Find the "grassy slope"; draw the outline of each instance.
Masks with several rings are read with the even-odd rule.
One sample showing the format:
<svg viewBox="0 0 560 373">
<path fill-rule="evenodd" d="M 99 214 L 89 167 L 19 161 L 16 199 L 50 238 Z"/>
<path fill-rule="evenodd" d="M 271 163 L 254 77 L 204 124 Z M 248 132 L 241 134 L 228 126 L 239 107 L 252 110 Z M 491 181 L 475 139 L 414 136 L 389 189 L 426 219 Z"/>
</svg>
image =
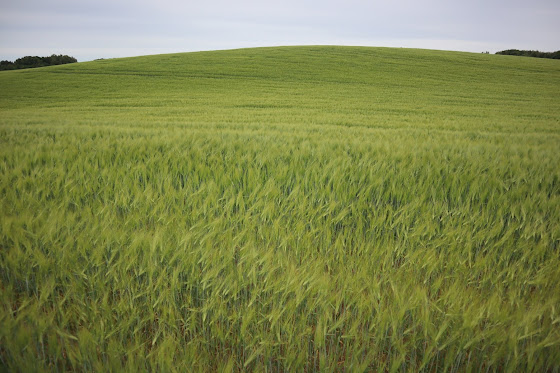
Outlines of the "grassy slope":
<svg viewBox="0 0 560 373">
<path fill-rule="evenodd" d="M 337 368 L 468 370 L 490 369 L 539 370 L 560 366 L 559 294 L 560 186 L 560 64 L 554 60 L 402 49 L 334 47 L 283 47 L 139 57 L 0 73 L 0 207 L 2 211 L 0 266 L 1 296 L 0 363 L 21 369 L 95 369 L 100 366 L 169 369 L 222 367 L 302 370 Z"/>
</svg>

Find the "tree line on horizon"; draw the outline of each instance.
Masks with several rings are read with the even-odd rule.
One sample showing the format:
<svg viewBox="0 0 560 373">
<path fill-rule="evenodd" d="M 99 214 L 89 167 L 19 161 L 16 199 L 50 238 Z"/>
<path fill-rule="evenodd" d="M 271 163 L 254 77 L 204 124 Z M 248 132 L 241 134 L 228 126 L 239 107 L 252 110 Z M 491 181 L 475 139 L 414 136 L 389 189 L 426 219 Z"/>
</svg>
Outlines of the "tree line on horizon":
<svg viewBox="0 0 560 373">
<path fill-rule="evenodd" d="M 76 58 L 66 55 L 58 55 L 54 54 L 47 57 L 31 56 L 27 56 L 16 59 L 13 63 L 12 61 L 4 60 L 0 61 L 0 70 L 11 70 L 31 68 L 41 67 L 55 65 L 59 65 L 78 62 Z"/>
<path fill-rule="evenodd" d="M 525 56 L 530 57 L 545 58 L 556 59 L 560 59 L 560 51 L 550 52 L 542 52 L 534 50 L 525 50 L 510 49 L 502 51 L 496 52 L 496 54 L 505 55 Z"/>
<path fill-rule="evenodd" d="M 11 70 L 31 68 L 42 67 L 54 65 L 58 65 L 72 63 L 76 63 L 78 59 L 67 55 L 59 55 L 53 54 L 50 56 L 45 57 L 33 56 L 26 56 L 15 60 L 14 62 L 6 60 L 0 61 L 0 71 L 5 70 Z M 556 59 L 560 59 L 560 51 L 550 52 L 544 52 L 533 50 L 527 50 L 510 49 L 496 52 L 497 55 L 509 55 Z"/>
</svg>

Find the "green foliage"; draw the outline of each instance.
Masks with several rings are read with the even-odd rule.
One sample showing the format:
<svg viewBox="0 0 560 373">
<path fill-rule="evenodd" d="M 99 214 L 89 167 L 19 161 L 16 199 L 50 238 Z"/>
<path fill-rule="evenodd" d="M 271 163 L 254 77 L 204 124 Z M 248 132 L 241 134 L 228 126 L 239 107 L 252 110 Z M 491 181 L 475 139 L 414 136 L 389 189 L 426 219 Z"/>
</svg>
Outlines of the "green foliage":
<svg viewBox="0 0 560 373">
<path fill-rule="evenodd" d="M 524 56 L 541 58 L 560 59 L 560 51 L 552 52 L 543 52 L 532 50 L 524 50 L 511 49 L 497 52 L 495 54 L 507 55 Z"/>
<path fill-rule="evenodd" d="M 76 58 L 65 55 L 56 55 L 54 54 L 48 57 L 27 56 L 17 59 L 13 62 L 5 60 L 0 61 L 0 70 L 8 70 L 23 69 L 40 67 L 73 63 L 77 62 Z"/>
<path fill-rule="evenodd" d="M 12 371 L 453 371 L 557 371 L 560 366 L 560 92 L 560 64 L 551 60 L 510 59 L 503 56 L 382 48 L 290 47 L 179 54 L 89 62 L 43 69 L 6 72 L 0 75 L 0 332 L 0 364 Z"/>
</svg>

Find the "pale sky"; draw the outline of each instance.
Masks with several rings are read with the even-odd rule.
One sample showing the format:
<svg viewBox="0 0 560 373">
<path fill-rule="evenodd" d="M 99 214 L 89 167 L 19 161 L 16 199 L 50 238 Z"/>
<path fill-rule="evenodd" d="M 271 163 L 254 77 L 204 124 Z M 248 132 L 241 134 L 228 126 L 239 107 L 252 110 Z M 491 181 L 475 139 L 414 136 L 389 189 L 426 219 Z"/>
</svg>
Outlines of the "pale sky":
<svg viewBox="0 0 560 373">
<path fill-rule="evenodd" d="M 11 60 L 28 55 L 47 56 L 53 54 L 67 54 L 84 61 L 100 58 L 123 57 L 167 53 L 265 46 L 296 45 L 342 45 L 403 47 L 478 52 L 487 51 L 494 52 L 506 49 L 530 49 L 552 52 L 560 49 L 560 0 L 392 0 L 295 0 L 273 1 L 239 0 L 233 1 L 215 0 L 0 0 L 0 60 Z"/>
</svg>

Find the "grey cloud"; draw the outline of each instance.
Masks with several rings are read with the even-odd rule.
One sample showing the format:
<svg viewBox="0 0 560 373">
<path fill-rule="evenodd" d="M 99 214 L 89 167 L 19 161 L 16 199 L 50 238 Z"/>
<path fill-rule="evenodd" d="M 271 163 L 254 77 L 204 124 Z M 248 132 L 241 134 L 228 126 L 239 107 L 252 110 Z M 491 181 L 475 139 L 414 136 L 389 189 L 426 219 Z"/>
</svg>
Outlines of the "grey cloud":
<svg viewBox="0 0 560 373">
<path fill-rule="evenodd" d="M 65 50 L 74 51 L 79 60 L 106 57 L 165 52 L 233 48 L 237 47 L 297 44 L 327 44 L 409 46 L 434 49 L 448 49 L 474 51 L 514 48 L 550 50 L 559 49 L 557 42 L 560 32 L 557 22 L 560 12 L 560 2 L 547 0 L 534 0 L 530 2 L 513 0 L 504 5 L 503 1 L 493 0 L 452 1 L 436 0 L 417 1 L 307 0 L 268 1 L 242 0 L 234 2 L 223 0 L 192 1 L 166 0 L 79 1 L 59 0 L 43 1 L 33 0 L 20 0 L 0 4 L 0 59 L 11 58 L 14 52 L 50 50 L 55 53 Z"/>
</svg>

